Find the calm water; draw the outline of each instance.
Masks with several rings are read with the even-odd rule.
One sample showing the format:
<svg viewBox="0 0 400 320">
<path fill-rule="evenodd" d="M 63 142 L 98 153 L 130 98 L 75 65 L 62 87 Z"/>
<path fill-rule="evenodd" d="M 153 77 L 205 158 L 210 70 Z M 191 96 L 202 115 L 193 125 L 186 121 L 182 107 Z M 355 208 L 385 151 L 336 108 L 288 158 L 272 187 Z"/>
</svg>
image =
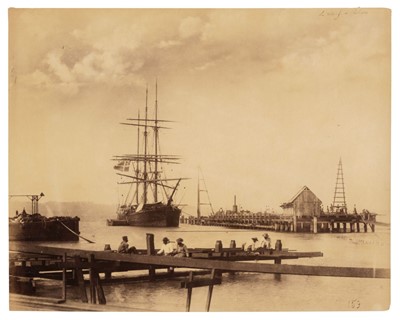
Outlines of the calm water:
<svg viewBox="0 0 400 320">
<path fill-rule="evenodd" d="M 390 303 L 390 280 L 282 275 L 281 280 L 275 280 L 273 275 L 241 273 L 233 275 L 223 274 L 222 285 L 215 286 L 210 311 L 283 311 L 374 310 L 386 310 Z M 284 248 L 301 251 L 321 251 L 325 256 L 318 258 L 310 258 L 281 262 L 287 264 L 298 264 L 328 266 L 374 267 L 390 268 L 390 227 L 377 226 L 376 233 L 318 234 L 297 234 L 269 232 L 273 245 L 278 238 L 282 241 Z M 105 244 L 110 244 L 112 249 L 116 249 L 123 235 L 128 235 L 130 245 L 134 245 L 138 248 L 146 248 L 146 233 L 154 233 L 156 248 L 160 246 L 162 237 L 166 236 L 173 240 L 179 237 L 183 238 L 188 247 L 214 247 L 216 240 L 221 240 L 224 246 L 229 246 L 230 240 L 235 240 L 238 246 L 253 236 L 261 237 L 262 232 L 254 230 L 233 230 L 216 227 L 204 227 L 188 225 L 168 229 L 129 227 L 107 227 L 104 220 L 93 222 L 81 221 L 81 235 L 96 242 L 95 244 L 89 244 L 83 240 L 78 243 L 69 243 L 65 246 L 97 250 L 103 250 Z M 151 282 L 131 283 L 104 286 L 108 307 L 111 312 L 119 305 L 155 311 L 185 311 L 187 290 L 179 288 L 181 279 Z M 194 288 L 192 296 L 191 311 L 204 311 L 208 288 Z M 79 297 L 74 288 L 68 290 L 68 299 L 79 301 Z"/>
</svg>

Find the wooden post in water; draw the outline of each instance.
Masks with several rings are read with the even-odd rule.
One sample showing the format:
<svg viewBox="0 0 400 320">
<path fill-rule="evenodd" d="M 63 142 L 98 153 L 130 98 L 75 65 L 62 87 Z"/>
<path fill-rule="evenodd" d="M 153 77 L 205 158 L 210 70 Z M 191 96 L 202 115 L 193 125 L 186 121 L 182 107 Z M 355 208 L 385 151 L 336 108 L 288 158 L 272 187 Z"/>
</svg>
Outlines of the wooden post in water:
<svg viewBox="0 0 400 320">
<path fill-rule="evenodd" d="M 230 248 L 232 248 L 232 249 L 236 248 L 236 244 L 235 240 L 231 240 L 230 244 Z M 232 271 L 230 272 L 228 273 L 232 275 L 233 275 L 236 273 Z M 230 255 L 236 255 L 236 254 L 235 252 L 231 252 Z"/>
<path fill-rule="evenodd" d="M 215 244 L 215 248 L 214 252 L 217 253 L 222 253 L 222 251 L 223 247 L 222 242 L 221 240 L 217 240 Z"/>
<path fill-rule="evenodd" d="M 282 244 L 281 240 L 276 240 L 275 247 L 275 251 L 282 251 Z M 281 258 L 275 258 L 275 260 L 274 258 L 275 264 L 281 264 Z M 281 274 L 275 274 L 274 277 L 276 280 L 280 280 L 281 278 Z"/>
<path fill-rule="evenodd" d="M 90 290 L 90 302 L 95 305 L 98 301 L 99 304 L 106 304 L 106 300 L 103 289 L 101 285 L 99 274 L 95 264 L 95 259 L 94 254 L 90 254 L 89 259 L 89 263 L 90 267 L 89 268 Z"/>
<path fill-rule="evenodd" d="M 315 234 L 318 233 L 318 220 L 316 216 L 314 216 L 313 219 L 313 231 Z"/>
<path fill-rule="evenodd" d="M 95 280 L 95 282 L 98 300 L 99 304 L 103 304 L 104 305 L 106 304 L 106 300 L 105 296 L 104 291 L 101 284 L 99 274 L 96 270 L 94 274 Z"/>
<path fill-rule="evenodd" d="M 105 279 L 107 280 L 111 280 L 112 276 L 112 272 L 110 271 L 108 271 L 104 273 Z M 112 251 L 111 248 L 110 244 L 105 244 L 104 251 Z"/>
<path fill-rule="evenodd" d="M 274 276 L 275 280 L 281 280 L 281 274 L 279 273 L 275 273 Z M 281 258 L 276 258 L 275 260 L 274 258 L 274 263 L 277 264 L 281 264 Z"/>
<path fill-rule="evenodd" d="M 214 284 L 213 283 L 214 279 L 215 281 L 216 274 L 216 270 L 214 269 L 212 269 L 211 276 L 211 284 L 209 286 L 207 298 L 206 305 L 206 312 L 209 312 L 210 308 L 211 301 L 213 289 Z"/>
<path fill-rule="evenodd" d="M 80 289 L 81 301 L 85 303 L 88 303 L 88 299 L 84 281 L 84 279 L 81 265 L 81 261 L 80 256 L 76 256 L 74 257 L 75 263 L 75 273 L 76 275 L 79 288 Z"/>
<path fill-rule="evenodd" d="M 186 290 L 188 290 L 187 295 L 186 308 L 186 312 L 189 312 L 190 310 L 191 299 L 192 293 L 192 287 L 190 287 Z M 191 282 L 193 281 L 193 272 L 191 271 L 190 270 L 189 277 L 188 281 Z"/>
<path fill-rule="evenodd" d="M 155 253 L 154 238 L 154 234 L 147 233 L 146 235 L 147 253 L 149 255 L 154 255 Z M 151 281 L 155 279 L 155 270 L 153 266 L 149 266 L 149 278 Z"/>
<path fill-rule="evenodd" d="M 65 303 L 66 299 L 66 269 L 65 265 L 67 258 L 67 256 L 65 252 L 64 253 L 62 259 L 64 265 L 62 271 L 62 298 L 61 298 Z"/>
<path fill-rule="evenodd" d="M 89 259 L 90 268 L 89 269 L 90 291 L 90 303 L 92 304 L 96 304 L 96 292 L 95 281 L 94 262 L 94 254 L 90 254 Z"/>
</svg>

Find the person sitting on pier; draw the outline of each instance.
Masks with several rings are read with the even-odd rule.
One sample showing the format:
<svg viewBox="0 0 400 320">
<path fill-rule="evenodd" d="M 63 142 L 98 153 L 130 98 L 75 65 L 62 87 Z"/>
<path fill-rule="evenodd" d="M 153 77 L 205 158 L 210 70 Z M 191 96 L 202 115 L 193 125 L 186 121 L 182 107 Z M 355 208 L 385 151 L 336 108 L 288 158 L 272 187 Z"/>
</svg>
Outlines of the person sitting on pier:
<svg viewBox="0 0 400 320">
<path fill-rule="evenodd" d="M 269 233 L 264 233 L 262 236 L 263 238 L 260 243 L 260 248 L 265 249 L 271 249 L 271 240 L 268 234 Z"/>
<path fill-rule="evenodd" d="M 175 257 L 189 257 L 189 253 L 187 247 L 183 242 L 183 240 L 182 238 L 178 238 L 176 241 L 177 245 L 172 254 Z"/>
<path fill-rule="evenodd" d="M 157 255 L 171 256 L 174 250 L 173 246 L 169 239 L 166 237 L 164 237 L 162 241 L 163 241 L 163 243 L 160 250 L 157 253 Z"/>
<path fill-rule="evenodd" d="M 137 253 L 136 247 L 132 246 L 133 247 L 129 247 L 128 241 L 128 237 L 127 236 L 123 236 L 122 238 L 122 242 L 120 244 L 118 248 L 118 253 L 124 253 L 128 254 L 133 253 Z"/>
</svg>

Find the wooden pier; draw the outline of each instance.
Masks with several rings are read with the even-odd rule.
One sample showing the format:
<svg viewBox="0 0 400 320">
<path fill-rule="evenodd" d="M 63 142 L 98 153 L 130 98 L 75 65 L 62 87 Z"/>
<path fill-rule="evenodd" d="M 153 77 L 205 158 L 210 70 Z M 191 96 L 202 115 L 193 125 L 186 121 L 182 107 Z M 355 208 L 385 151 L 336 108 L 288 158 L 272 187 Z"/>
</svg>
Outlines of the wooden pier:
<svg viewBox="0 0 400 320">
<path fill-rule="evenodd" d="M 205 226 L 217 226 L 235 229 L 247 229 L 273 231 L 281 232 L 314 233 L 342 233 L 367 232 L 369 228 L 371 232 L 375 232 L 376 218 L 376 214 L 327 214 L 316 217 L 309 216 L 299 217 L 291 215 L 283 215 L 263 213 L 227 213 L 206 217 L 181 217 L 181 223 Z"/>
<path fill-rule="evenodd" d="M 46 246 L 27 243 L 10 243 L 10 290 L 20 289 L 19 293 L 27 294 L 32 297 L 35 293 L 29 291 L 29 283 L 36 278 L 46 278 L 59 280 L 62 290 L 56 304 L 65 302 L 67 286 L 73 285 L 79 288 L 81 301 L 86 304 L 99 305 L 107 304 L 103 288 L 103 284 L 121 281 L 111 275 L 120 272 L 125 275 L 126 271 L 137 270 L 144 270 L 146 274 L 141 273 L 138 279 L 152 281 L 159 279 L 173 278 L 187 276 L 186 280 L 180 286 L 188 290 L 188 297 L 186 311 L 190 310 L 191 289 L 200 286 L 209 286 L 209 293 L 206 304 L 206 311 L 210 308 L 213 286 L 221 284 L 221 279 L 220 275 L 224 272 L 246 272 L 275 274 L 278 279 L 283 274 L 318 276 L 381 278 L 390 278 L 390 270 L 378 268 L 329 267 L 297 265 L 283 265 L 282 260 L 291 259 L 322 257 L 322 252 L 297 252 L 286 249 L 278 250 L 273 249 L 255 252 L 245 252 L 240 248 L 236 248 L 232 240 L 229 248 L 223 248 L 221 243 L 217 242 L 215 248 L 189 248 L 190 258 L 181 258 L 155 255 L 153 234 L 147 234 L 147 249 L 139 250 L 137 254 L 122 254 L 111 251 L 97 251 Z M 212 274 L 210 279 L 193 279 L 196 275 Z M 250 263 L 269 259 L 272 263 Z M 25 281 L 25 286 L 15 287 Z M 182 271 L 178 271 L 179 268 L 186 268 Z"/>
</svg>

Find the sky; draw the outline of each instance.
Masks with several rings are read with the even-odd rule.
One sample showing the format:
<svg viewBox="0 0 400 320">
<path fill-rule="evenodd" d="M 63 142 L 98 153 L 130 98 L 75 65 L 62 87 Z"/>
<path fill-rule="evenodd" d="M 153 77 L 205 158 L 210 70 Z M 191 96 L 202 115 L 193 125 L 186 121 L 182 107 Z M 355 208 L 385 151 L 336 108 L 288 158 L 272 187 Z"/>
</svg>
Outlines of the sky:
<svg viewBox="0 0 400 320">
<path fill-rule="evenodd" d="M 349 208 L 366 209 L 386 214 L 390 212 L 390 144 L 391 112 L 390 11 L 382 9 L 96 9 L 12 9 L 9 13 L 9 194 L 46 194 L 45 201 L 87 201 L 99 203 L 118 203 L 117 180 L 111 159 L 114 155 L 136 152 L 136 129 L 118 124 L 137 115 L 138 108 L 144 112 L 146 86 L 149 90 L 149 109 L 153 112 L 156 80 L 158 84 L 159 118 L 176 121 L 160 135 L 162 152 L 181 156 L 180 165 L 164 169 L 168 177 L 185 177 L 175 198 L 175 202 L 189 205 L 185 210 L 192 214 L 196 204 L 198 167 L 201 168 L 214 209 L 231 209 L 235 194 L 240 208 L 255 211 L 273 210 L 281 213 L 280 206 L 306 185 L 321 199 L 325 207 L 332 203 L 338 162 L 342 159 L 347 203 Z"/>
</svg>

